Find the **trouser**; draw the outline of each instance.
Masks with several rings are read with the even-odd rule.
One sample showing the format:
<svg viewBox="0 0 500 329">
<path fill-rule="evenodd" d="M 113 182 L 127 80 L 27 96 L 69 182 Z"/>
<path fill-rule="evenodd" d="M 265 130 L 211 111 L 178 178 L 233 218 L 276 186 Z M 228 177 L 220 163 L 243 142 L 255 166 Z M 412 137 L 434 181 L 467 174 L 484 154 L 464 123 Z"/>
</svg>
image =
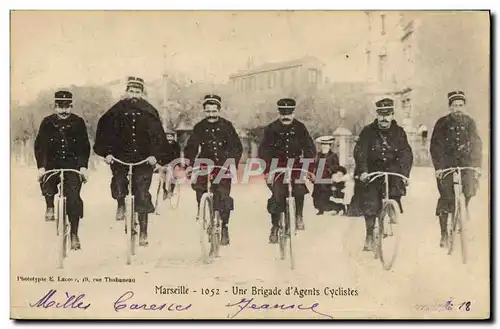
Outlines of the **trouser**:
<svg viewBox="0 0 500 329">
<path fill-rule="evenodd" d="M 64 172 L 64 195 L 66 198 L 66 213 L 71 218 L 79 218 L 83 217 L 83 201 L 81 198 L 80 194 L 82 183 L 80 176 L 73 172 Z M 42 193 L 45 198 L 47 207 L 54 208 L 54 197 L 58 190 L 58 185 L 60 182 L 59 173 L 51 177 L 44 183 L 40 183 Z"/>
<path fill-rule="evenodd" d="M 216 184 L 210 185 L 213 193 L 214 207 L 214 211 L 219 211 L 221 217 L 222 225 L 227 227 L 229 220 L 231 211 L 234 210 L 234 200 L 230 197 L 231 187 L 231 181 L 221 180 L 220 184 Z M 200 206 L 201 198 L 203 194 L 207 192 L 207 188 L 205 184 L 193 184 L 193 188 L 196 193 L 196 198 L 199 209 Z"/>
<path fill-rule="evenodd" d="M 138 166 L 133 167 L 132 180 L 132 194 L 134 195 L 136 212 L 140 214 L 154 213 L 154 208 L 149 191 L 151 184 L 153 172 L 153 167 L 148 164 L 143 164 Z M 114 162 L 111 166 L 112 173 L 111 188 L 112 197 L 117 200 L 119 205 L 124 205 L 124 200 L 128 193 L 128 167 Z"/>
<path fill-rule="evenodd" d="M 273 226 L 278 226 L 281 213 L 285 212 L 286 203 L 286 199 L 288 196 L 288 185 L 278 182 L 273 185 L 267 184 L 268 188 L 272 191 L 272 196 L 268 199 L 267 208 L 268 211 L 271 215 L 271 221 Z M 296 218 L 303 217 L 304 196 L 308 193 L 307 187 L 303 184 L 298 184 L 292 183 L 292 196 L 294 197 L 295 205 L 295 214 Z"/>
<path fill-rule="evenodd" d="M 436 216 L 444 215 L 450 213 L 454 213 L 455 209 L 455 195 L 453 179 L 453 174 L 449 174 L 443 179 L 437 179 L 437 185 L 440 196 L 437 203 L 436 212 Z M 462 190 L 466 200 L 467 205 L 471 197 L 475 196 L 478 186 L 478 180 L 474 177 L 474 173 L 470 171 L 462 171 Z"/>
<path fill-rule="evenodd" d="M 447 233 L 448 214 L 447 212 L 442 212 L 444 213 L 439 214 L 438 218 L 439 218 L 440 225 L 440 229 L 441 235 L 446 235 Z M 466 196 L 465 199 L 465 203 L 467 210 L 471 198 L 470 196 Z"/>
<path fill-rule="evenodd" d="M 70 224 L 70 232 L 73 234 L 78 234 L 79 221 L 83 216 L 83 201 L 81 198 L 80 194 L 82 183 L 80 176 L 73 172 L 64 172 L 64 195 L 66 198 L 66 211 Z M 44 183 L 40 183 L 41 189 L 45 199 L 47 208 L 54 208 L 54 197 L 58 190 L 58 184 L 60 183 L 60 179 L 59 175 L 54 175 Z"/>
</svg>

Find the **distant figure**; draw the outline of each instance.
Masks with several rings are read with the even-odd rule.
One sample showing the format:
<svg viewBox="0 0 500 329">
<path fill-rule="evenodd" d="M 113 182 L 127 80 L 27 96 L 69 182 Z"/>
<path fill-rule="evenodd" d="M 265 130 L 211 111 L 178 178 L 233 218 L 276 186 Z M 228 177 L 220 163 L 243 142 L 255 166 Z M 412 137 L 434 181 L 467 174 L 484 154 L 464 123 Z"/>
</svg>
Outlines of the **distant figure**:
<svg viewBox="0 0 500 329">
<path fill-rule="evenodd" d="M 428 136 L 428 130 L 426 126 L 421 124 L 418 129 L 418 133 L 421 137 L 422 139 L 422 145 L 426 145 Z"/>
<path fill-rule="evenodd" d="M 334 136 L 323 136 L 316 139 L 316 140 L 320 145 L 320 149 L 315 160 L 318 169 L 321 168 L 321 172 L 317 172 L 318 178 L 325 179 L 331 179 L 333 174 L 335 173 L 339 165 L 339 160 L 338 155 L 332 152 L 331 145 L 334 141 Z M 318 210 L 317 215 L 322 215 L 326 211 L 331 211 L 333 206 L 330 198 L 332 195 L 332 183 L 314 183 L 314 189 L 312 194 L 314 207 Z"/>
</svg>

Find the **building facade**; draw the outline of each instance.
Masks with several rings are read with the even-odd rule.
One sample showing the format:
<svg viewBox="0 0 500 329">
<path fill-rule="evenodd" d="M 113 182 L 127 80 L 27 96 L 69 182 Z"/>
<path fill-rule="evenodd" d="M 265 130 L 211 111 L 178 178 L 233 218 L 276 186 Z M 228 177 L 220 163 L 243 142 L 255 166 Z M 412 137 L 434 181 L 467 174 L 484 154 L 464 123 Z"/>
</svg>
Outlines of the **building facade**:
<svg viewBox="0 0 500 329">
<path fill-rule="evenodd" d="M 237 92 L 249 94 L 256 92 L 282 93 L 286 93 L 290 94 L 300 90 L 310 89 L 314 90 L 323 84 L 323 70 L 324 64 L 314 57 L 304 57 L 299 59 L 275 63 L 269 63 L 239 71 L 229 76 L 229 82 Z"/>
</svg>

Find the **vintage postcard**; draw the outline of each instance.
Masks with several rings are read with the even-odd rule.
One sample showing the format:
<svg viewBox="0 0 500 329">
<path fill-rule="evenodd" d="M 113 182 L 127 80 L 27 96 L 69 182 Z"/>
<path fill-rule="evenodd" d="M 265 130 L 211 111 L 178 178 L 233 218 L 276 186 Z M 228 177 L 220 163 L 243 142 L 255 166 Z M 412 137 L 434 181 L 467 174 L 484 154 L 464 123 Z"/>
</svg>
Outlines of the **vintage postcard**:
<svg viewBox="0 0 500 329">
<path fill-rule="evenodd" d="M 352 319 L 488 319 L 491 315 L 490 137 L 490 13 L 486 11 L 15 11 L 11 11 L 11 283 L 11 319 L 296 319 L 325 320 Z"/>
</svg>

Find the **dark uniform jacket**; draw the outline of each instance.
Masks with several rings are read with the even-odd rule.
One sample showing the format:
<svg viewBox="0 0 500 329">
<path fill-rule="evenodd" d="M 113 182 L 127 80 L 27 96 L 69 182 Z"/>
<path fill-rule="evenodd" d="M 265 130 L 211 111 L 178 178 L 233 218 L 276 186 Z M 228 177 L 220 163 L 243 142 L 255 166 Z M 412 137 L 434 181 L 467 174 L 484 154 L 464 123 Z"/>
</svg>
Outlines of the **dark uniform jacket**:
<svg viewBox="0 0 500 329">
<path fill-rule="evenodd" d="M 265 174 L 270 172 L 272 159 L 277 158 L 278 160 L 276 168 L 282 168 L 286 167 L 289 159 L 293 159 L 293 168 L 303 168 L 303 163 L 300 158 L 310 159 L 314 159 L 316 155 L 316 148 L 313 140 L 304 124 L 296 119 L 289 125 L 285 125 L 278 119 L 267 126 L 264 131 L 264 136 L 258 151 L 259 157 L 266 162 Z M 308 170 L 314 173 L 314 160 L 310 165 Z M 301 173 L 297 171 L 291 175 L 295 178 L 301 176 Z"/>
<path fill-rule="evenodd" d="M 154 156 L 161 165 L 165 157 L 165 153 L 166 137 L 157 110 L 144 99 L 133 100 L 129 99 L 125 99 L 118 102 L 101 117 L 98 123 L 94 148 L 94 152 L 100 156 L 104 157 L 110 154 L 123 161 L 130 162 L 138 162 L 150 156 Z"/>
<path fill-rule="evenodd" d="M 173 161 L 180 158 L 181 154 L 181 149 L 180 145 L 177 141 L 173 140 L 172 141 L 166 140 L 164 149 L 165 157 L 163 163 L 164 164 L 168 164 Z"/>
<path fill-rule="evenodd" d="M 86 125 L 83 119 L 77 115 L 71 113 L 67 119 L 59 119 L 55 113 L 46 117 L 42 120 L 35 142 L 35 155 L 38 168 L 45 168 L 46 170 L 59 168 L 78 169 L 82 167 L 87 168 L 90 154 L 90 147 Z"/>
<path fill-rule="evenodd" d="M 451 167 L 480 167 L 482 162 L 482 145 L 481 140 L 477 132 L 474 120 L 470 117 L 464 114 L 459 117 L 449 114 L 437 120 L 433 132 L 430 147 L 430 151 L 435 169 L 445 169 Z"/>
<path fill-rule="evenodd" d="M 482 161 L 482 142 L 477 132 L 475 123 L 472 118 L 464 114 L 460 116 L 449 114 L 438 120 L 434 128 L 431 140 L 430 151 L 433 163 L 436 170 L 452 167 L 481 167 Z M 440 197 L 437 204 L 436 211 L 436 215 L 453 212 L 454 210 L 454 201 L 453 176 L 449 175 L 443 179 L 436 179 Z M 466 198 L 470 198 L 476 194 L 478 186 L 478 181 L 475 176 L 474 172 L 467 170 L 462 172 L 462 189 Z"/>
<path fill-rule="evenodd" d="M 241 141 L 236 131 L 231 122 L 226 119 L 219 117 L 215 123 L 208 122 L 207 118 L 203 119 L 194 126 L 192 134 L 188 140 L 184 150 L 184 157 L 189 160 L 189 165 L 194 166 L 196 158 L 201 158 L 210 159 L 216 165 L 222 166 L 229 159 L 234 159 L 234 164 L 237 166 L 241 158 L 243 149 Z M 219 170 L 215 169 L 211 172 L 216 176 Z"/>
<path fill-rule="evenodd" d="M 364 172 L 368 173 L 378 171 L 394 172 L 409 177 L 413 162 L 413 154 L 404 130 L 394 119 L 389 129 L 380 129 L 376 119 L 374 122 L 364 127 L 360 134 L 359 139 L 354 149 L 354 157 L 356 166 L 355 171 L 355 176 Z M 400 178 L 390 177 L 390 181 L 395 183 L 390 185 L 390 192 L 391 196 L 398 196 L 405 195 L 406 191 L 405 186 Z"/>
</svg>

